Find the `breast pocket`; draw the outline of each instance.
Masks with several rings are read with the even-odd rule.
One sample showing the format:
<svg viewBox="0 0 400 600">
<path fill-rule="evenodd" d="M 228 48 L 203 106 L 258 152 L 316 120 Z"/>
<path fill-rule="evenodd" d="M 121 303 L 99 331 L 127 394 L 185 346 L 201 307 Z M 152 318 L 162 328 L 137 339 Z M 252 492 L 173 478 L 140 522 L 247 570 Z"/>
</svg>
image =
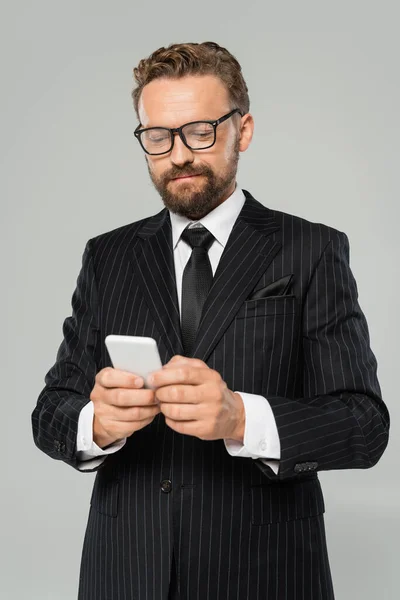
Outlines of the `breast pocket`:
<svg viewBox="0 0 400 600">
<path fill-rule="evenodd" d="M 323 495 L 319 479 L 315 478 L 307 481 L 291 482 L 254 486 L 251 487 L 251 521 L 252 525 L 262 525 L 285 521 L 295 520 L 318 515 L 325 512 L 325 507 Z"/>
<path fill-rule="evenodd" d="M 295 312 L 296 308 L 296 297 L 293 295 L 288 295 L 284 296 L 271 296 L 264 298 L 252 300 L 248 300 L 243 303 L 236 315 L 236 319 L 251 318 L 256 318 L 266 316 L 272 317 L 276 315 L 291 314 Z"/>
</svg>

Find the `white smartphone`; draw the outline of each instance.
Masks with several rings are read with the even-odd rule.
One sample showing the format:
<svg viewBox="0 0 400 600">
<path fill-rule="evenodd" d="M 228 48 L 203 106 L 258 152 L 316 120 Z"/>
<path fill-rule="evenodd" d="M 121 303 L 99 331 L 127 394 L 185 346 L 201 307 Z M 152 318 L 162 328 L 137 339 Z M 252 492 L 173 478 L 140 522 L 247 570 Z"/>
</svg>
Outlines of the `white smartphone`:
<svg viewBox="0 0 400 600">
<path fill-rule="evenodd" d="M 152 386 L 148 385 L 146 378 L 152 372 L 161 369 L 162 365 L 156 341 L 155 339 L 149 337 L 122 335 L 113 335 L 106 335 L 105 343 L 111 359 L 114 368 L 134 373 L 143 378 L 145 388 L 152 389 Z"/>
</svg>

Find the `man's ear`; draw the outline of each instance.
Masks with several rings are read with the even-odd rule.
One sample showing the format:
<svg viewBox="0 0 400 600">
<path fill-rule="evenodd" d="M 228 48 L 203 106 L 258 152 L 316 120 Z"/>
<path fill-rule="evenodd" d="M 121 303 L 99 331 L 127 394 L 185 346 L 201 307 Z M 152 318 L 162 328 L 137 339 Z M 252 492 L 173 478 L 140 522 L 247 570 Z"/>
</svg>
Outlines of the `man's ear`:
<svg viewBox="0 0 400 600">
<path fill-rule="evenodd" d="M 253 136 L 254 128 L 254 120 L 251 114 L 248 113 L 242 117 L 240 136 L 239 149 L 240 152 L 244 152 L 249 146 L 251 142 Z"/>
</svg>

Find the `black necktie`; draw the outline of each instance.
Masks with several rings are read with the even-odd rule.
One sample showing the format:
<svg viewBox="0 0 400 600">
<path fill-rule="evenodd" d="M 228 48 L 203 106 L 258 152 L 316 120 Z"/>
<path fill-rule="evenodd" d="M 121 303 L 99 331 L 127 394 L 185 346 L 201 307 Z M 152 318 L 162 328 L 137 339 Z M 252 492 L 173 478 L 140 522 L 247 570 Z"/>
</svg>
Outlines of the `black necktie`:
<svg viewBox="0 0 400 600">
<path fill-rule="evenodd" d="M 197 329 L 199 324 L 204 303 L 212 283 L 213 275 L 211 266 L 208 255 L 208 250 L 215 238 L 203 225 L 197 227 L 187 228 L 182 232 L 181 238 L 189 244 L 192 248 L 192 252 L 188 262 L 185 267 L 182 280 L 182 301 L 181 306 L 182 314 L 181 323 L 183 345 L 186 357 L 192 355 Z"/>
</svg>

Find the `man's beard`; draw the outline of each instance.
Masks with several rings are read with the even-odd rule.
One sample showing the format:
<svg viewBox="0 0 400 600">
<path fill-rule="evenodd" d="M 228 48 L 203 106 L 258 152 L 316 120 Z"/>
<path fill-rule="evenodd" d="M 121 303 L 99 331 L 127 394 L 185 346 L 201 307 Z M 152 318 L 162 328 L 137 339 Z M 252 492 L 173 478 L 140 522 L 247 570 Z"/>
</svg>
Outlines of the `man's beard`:
<svg viewBox="0 0 400 600">
<path fill-rule="evenodd" d="M 147 167 L 151 180 L 162 199 L 165 206 L 172 212 L 194 220 L 199 220 L 220 204 L 222 200 L 225 200 L 224 196 L 234 180 L 236 175 L 239 158 L 239 149 L 240 139 L 237 138 L 232 152 L 232 156 L 227 170 L 223 175 L 219 177 L 207 166 L 199 167 L 196 169 L 192 167 L 191 163 L 188 163 L 179 169 L 175 167 L 157 179 L 153 175 L 146 160 Z M 207 179 L 198 192 L 196 190 L 197 182 L 191 183 L 191 179 L 187 179 L 188 183 L 182 182 L 174 184 L 177 190 L 176 193 L 171 192 L 169 184 L 170 180 L 177 177 L 185 175 L 193 175 L 200 174 Z"/>
</svg>

